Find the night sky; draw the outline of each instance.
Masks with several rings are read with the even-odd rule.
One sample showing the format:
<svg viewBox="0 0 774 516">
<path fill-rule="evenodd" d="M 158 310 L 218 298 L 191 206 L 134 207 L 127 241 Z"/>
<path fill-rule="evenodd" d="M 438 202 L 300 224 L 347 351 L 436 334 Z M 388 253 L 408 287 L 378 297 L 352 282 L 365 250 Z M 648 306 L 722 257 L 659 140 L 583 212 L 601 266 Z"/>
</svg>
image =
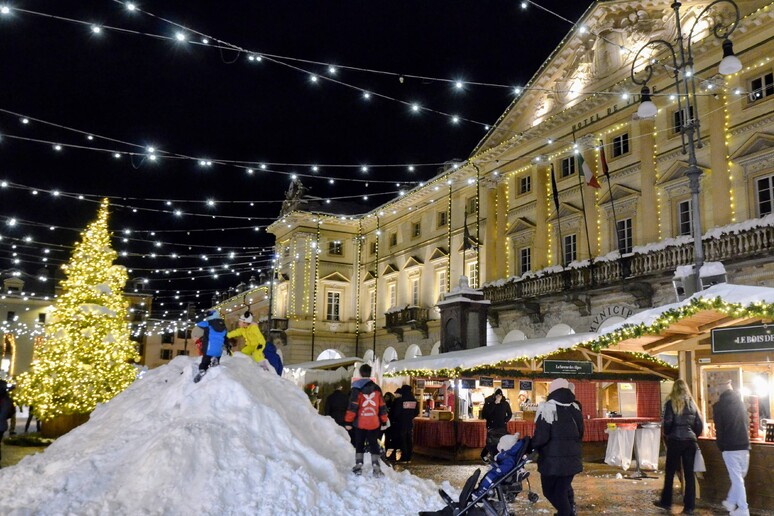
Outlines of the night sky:
<svg viewBox="0 0 774 516">
<path fill-rule="evenodd" d="M 147 288 L 157 296 L 153 315 L 176 319 L 188 300 L 206 308 L 214 292 L 244 281 L 267 264 L 273 240 L 264 227 L 276 219 L 292 173 L 297 173 L 311 195 L 360 203 L 363 213 L 436 174 L 446 160 L 464 160 L 514 98 L 513 88 L 526 83 L 572 26 L 543 8 L 576 21 L 591 3 L 544 0 L 523 9 L 518 1 L 339 1 L 225 2 L 188 0 L 138 1 L 133 12 L 122 2 L 107 0 L 0 0 L 11 11 L 0 15 L 0 179 L 10 184 L 0 191 L 0 271 L 14 268 L 25 272 L 25 290 L 41 292 L 54 284 L 39 282 L 37 270 L 46 265 L 50 275 L 68 256 L 78 231 L 95 218 L 99 197 L 111 196 L 114 248 L 129 255 L 118 259 L 136 276 L 150 279 Z M 203 39 L 197 32 L 208 35 L 208 45 L 193 44 Z M 152 162 L 147 147 L 156 148 Z"/>
</svg>

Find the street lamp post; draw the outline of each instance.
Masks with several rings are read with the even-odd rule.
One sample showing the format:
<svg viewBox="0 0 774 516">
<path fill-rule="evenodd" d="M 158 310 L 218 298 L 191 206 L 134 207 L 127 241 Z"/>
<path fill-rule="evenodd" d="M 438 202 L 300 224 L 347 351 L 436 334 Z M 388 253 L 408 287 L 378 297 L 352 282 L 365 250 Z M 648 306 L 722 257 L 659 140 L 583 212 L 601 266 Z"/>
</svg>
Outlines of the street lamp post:
<svg viewBox="0 0 774 516">
<path fill-rule="evenodd" d="M 677 35 L 675 45 L 661 39 L 652 40 L 639 49 L 632 63 L 631 76 L 633 83 L 642 86 L 641 101 L 638 111 L 639 118 L 653 118 L 657 113 L 657 109 L 651 98 L 651 92 L 647 84 L 654 74 L 655 59 L 650 59 L 644 67 L 645 79 L 638 79 L 635 74 L 635 68 L 641 55 L 648 47 L 666 46 L 672 59 L 671 65 L 678 106 L 678 115 L 683 153 L 688 155 L 688 167 L 685 173 L 689 180 L 691 200 L 692 233 L 694 241 L 694 270 L 697 292 L 701 289 L 700 269 L 704 262 L 699 200 L 702 170 L 697 166 L 696 149 L 702 147 L 695 79 L 691 39 L 700 19 L 717 5 L 724 4 L 732 7 L 735 17 L 732 23 L 717 22 L 712 29 L 714 37 L 722 39 L 723 57 L 719 65 L 719 74 L 730 75 L 741 70 L 742 64 L 734 54 L 732 44 L 729 37 L 736 28 L 740 20 L 739 8 L 733 0 L 716 0 L 703 9 L 696 18 L 687 38 L 687 47 L 684 43 L 680 17 L 681 2 L 675 0 L 671 6 L 674 11 Z"/>
</svg>

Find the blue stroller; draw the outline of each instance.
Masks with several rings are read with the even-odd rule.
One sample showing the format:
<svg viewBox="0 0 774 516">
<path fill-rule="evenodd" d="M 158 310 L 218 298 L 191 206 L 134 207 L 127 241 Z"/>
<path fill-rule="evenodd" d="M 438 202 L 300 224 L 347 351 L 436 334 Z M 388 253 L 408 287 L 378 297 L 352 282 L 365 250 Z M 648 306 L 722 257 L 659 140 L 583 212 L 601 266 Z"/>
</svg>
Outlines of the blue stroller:
<svg viewBox="0 0 774 516">
<path fill-rule="evenodd" d="M 530 438 L 526 437 L 516 441 L 513 445 L 499 453 L 484 478 L 478 483 L 482 471 L 478 468 L 466 482 L 460 494 L 459 501 L 454 501 L 444 490 L 439 490 L 439 494 L 446 504 L 444 509 L 434 512 L 421 512 L 419 516 L 451 516 L 464 515 L 509 516 L 515 513 L 509 509 L 508 505 L 514 502 L 518 494 L 524 491 L 523 482 L 527 483 L 527 495 L 529 502 L 536 503 L 540 496 L 531 490 L 529 475 L 524 466 L 528 463 L 527 453 L 530 449 Z M 505 438 L 517 439 L 517 436 L 506 436 Z"/>
</svg>

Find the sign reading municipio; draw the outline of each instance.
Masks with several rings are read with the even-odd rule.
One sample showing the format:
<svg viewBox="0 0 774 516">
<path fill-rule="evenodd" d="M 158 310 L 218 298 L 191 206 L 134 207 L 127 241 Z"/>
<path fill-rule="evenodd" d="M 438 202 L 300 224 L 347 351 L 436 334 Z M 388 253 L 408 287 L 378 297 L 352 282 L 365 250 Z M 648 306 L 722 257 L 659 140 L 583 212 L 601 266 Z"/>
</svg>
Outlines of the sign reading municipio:
<svg viewBox="0 0 774 516">
<path fill-rule="evenodd" d="M 544 372 L 550 374 L 579 375 L 592 374 L 593 369 L 592 362 L 586 361 L 571 361 L 549 360 L 544 360 L 543 363 Z"/>
<path fill-rule="evenodd" d="M 729 353 L 744 352 L 767 351 L 774 351 L 774 325 L 754 325 L 712 329 L 711 334 L 711 342 L 712 353 Z"/>
</svg>

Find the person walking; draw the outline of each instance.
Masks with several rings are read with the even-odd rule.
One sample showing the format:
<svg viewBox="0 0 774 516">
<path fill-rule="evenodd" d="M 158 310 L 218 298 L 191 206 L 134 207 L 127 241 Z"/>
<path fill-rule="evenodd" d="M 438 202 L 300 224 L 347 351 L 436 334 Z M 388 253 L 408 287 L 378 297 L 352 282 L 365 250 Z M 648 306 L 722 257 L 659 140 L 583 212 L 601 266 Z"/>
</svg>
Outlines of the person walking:
<svg viewBox="0 0 774 516">
<path fill-rule="evenodd" d="M 683 379 L 679 379 L 674 382 L 673 387 L 664 408 L 662 427 L 666 443 L 666 459 L 664 484 L 660 499 L 653 502 L 655 506 L 671 511 L 672 501 L 674 476 L 680 464 L 682 464 L 684 483 L 684 505 L 682 514 L 694 514 L 696 489 L 694 475 L 694 462 L 698 447 L 697 439 L 703 430 L 703 422 L 697 406 L 691 395 L 687 384 Z"/>
<path fill-rule="evenodd" d="M 550 383 L 547 401 L 539 404 L 536 414 L 534 434 L 532 440 L 532 448 L 539 453 L 538 466 L 544 495 L 557 511 L 557 516 L 575 516 L 574 497 L 572 482 L 575 475 L 583 471 L 582 452 L 581 443 L 584 431 L 584 422 L 580 407 L 570 389 L 567 380 L 558 377 Z"/>
<path fill-rule="evenodd" d="M 228 338 L 243 337 L 245 344 L 241 350 L 241 352 L 253 358 L 266 372 L 270 370 L 269 364 L 264 355 L 264 349 L 266 341 L 257 324 L 254 320 L 251 312 L 247 311 L 239 317 L 237 328 L 227 333 Z"/>
<path fill-rule="evenodd" d="M 410 385 L 404 385 L 398 389 L 396 398 L 393 404 L 393 420 L 396 426 L 393 436 L 397 441 L 397 446 L 400 450 L 401 454 L 400 458 L 396 458 L 396 462 L 410 462 L 413 454 L 413 421 L 419 414 L 419 405 L 411 390 Z"/>
<path fill-rule="evenodd" d="M 194 378 L 194 383 L 198 383 L 210 367 L 217 365 L 222 354 L 227 332 L 225 323 L 217 310 L 211 310 L 208 314 L 205 320 L 197 323 L 197 327 L 203 328 L 204 332 L 202 338 L 202 347 L 204 351 L 199 367 L 198 373 Z"/>
<path fill-rule="evenodd" d="M 386 406 L 382 397 L 381 390 L 370 378 L 372 370 L 370 365 L 364 363 L 359 369 L 360 379 L 354 381 L 350 397 L 349 407 L 345 415 L 346 429 L 350 430 L 354 428 L 355 441 L 356 461 L 352 471 L 357 475 L 361 475 L 362 471 L 366 442 L 370 453 L 374 477 L 383 476 L 379 463 L 381 450 L 378 440 L 382 431 L 386 430 L 388 418 Z"/>
<path fill-rule="evenodd" d="M 0 379 L 0 461 L 2 458 L 2 446 L 1 444 L 3 435 L 9 427 L 8 420 L 14 418 L 16 410 L 15 406 L 8 393 L 8 385 L 6 381 Z"/>
<path fill-rule="evenodd" d="M 713 405 L 713 417 L 716 433 L 716 443 L 720 450 L 728 472 L 731 484 L 727 497 L 722 503 L 725 509 L 733 516 L 749 516 L 749 511 L 744 480 L 748 470 L 750 457 L 749 420 L 747 411 L 740 395 L 733 388 L 732 381 L 728 380 L 719 386 L 721 392 L 719 400 Z"/>
</svg>

